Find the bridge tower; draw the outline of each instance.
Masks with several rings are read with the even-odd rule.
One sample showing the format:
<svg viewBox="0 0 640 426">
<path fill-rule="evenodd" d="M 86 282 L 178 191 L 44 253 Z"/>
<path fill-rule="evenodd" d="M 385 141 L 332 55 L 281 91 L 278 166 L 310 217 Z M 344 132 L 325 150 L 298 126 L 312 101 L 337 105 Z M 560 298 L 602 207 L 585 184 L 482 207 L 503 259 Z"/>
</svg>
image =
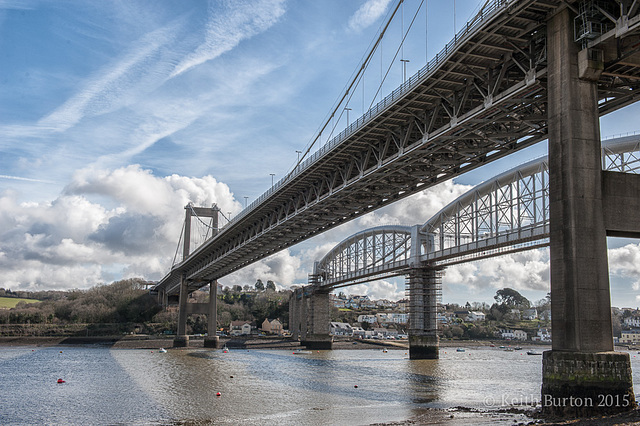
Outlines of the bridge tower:
<svg viewBox="0 0 640 426">
<path fill-rule="evenodd" d="M 552 328 L 553 335 L 552 350 L 544 353 L 543 364 L 542 404 L 545 411 L 553 414 L 588 415 L 592 413 L 623 411 L 635 407 L 629 356 L 625 353 L 613 352 L 613 341 L 605 223 L 603 201 L 603 174 L 601 167 L 597 82 L 603 64 L 598 62 L 598 52 L 579 52 L 580 46 L 574 40 L 574 22 L 571 6 L 562 8 L 547 21 L 549 140 L 550 206 L 550 249 Z"/>
<path fill-rule="evenodd" d="M 210 298 L 208 303 L 188 303 L 188 298 L 190 287 L 194 284 L 188 281 L 185 271 L 181 275 L 177 332 L 174 342 L 174 347 L 187 347 L 189 344 L 189 337 L 186 332 L 186 322 L 188 314 L 206 314 L 208 334 L 205 338 L 204 343 L 204 347 L 218 348 L 219 338 L 216 334 L 217 324 L 217 289 L 218 285 L 216 280 L 209 281 L 210 291 Z M 191 220 L 192 216 L 212 218 L 212 236 L 216 235 L 218 231 L 218 214 L 220 210 L 215 204 L 212 208 L 193 207 L 190 202 L 185 208 L 185 216 L 183 250 L 183 259 L 187 259 L 190 253 L 191 227 Z M 207 282 L 202 282 L 203 286 Z"/>
<path fill-rule="evenodd" d="M 430 267 L 412 267 L 407 277 L 407 292 L 409 296 L 409 319 L 410 323 L 409 334 L 409 349 L 410 359 L 439 359 L 439 338 L 437 332 L 437 309 L 441 294 L 442 269 Z"/>
<path fill-rule="evenodd" d="M 319 350 L 332 349 L 332 337 L 330 334 L 330 312 L 331 306 L 329 296 L 330 291 L 321 289 L 319 283 L 318 275 L 311 274 L 309 277 L 309 286 L 303 287 L 302 298 L 302 306 L 305 311 L 301 316 L 302 331 L 301 336 L 301 344 L 310 349 L 317 349 Z"/>
</svg>

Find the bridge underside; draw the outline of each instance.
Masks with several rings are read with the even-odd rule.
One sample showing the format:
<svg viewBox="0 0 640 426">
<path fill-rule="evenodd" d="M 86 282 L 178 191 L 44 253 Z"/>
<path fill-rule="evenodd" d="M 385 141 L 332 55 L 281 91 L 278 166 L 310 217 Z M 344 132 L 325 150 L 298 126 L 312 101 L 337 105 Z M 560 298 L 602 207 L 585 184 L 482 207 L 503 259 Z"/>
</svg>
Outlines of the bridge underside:
<svg viewBox="0 0 640 426">
<path fill-rule="evenodd" d="M 550 0 L 523 0 L 515 2 L 493 2 L 483 15 L 476 18 L 429 64 L 294 171 L 237 217 L 217 235 L 176 266 L 157 288 L 171 295 L 178 294 L 181 273 L 185 273 L 191 290 L 239 269 L 276 252 L 366 213 L 473 169 L 547 137 L 547 65 L 546 18 L 563 2 Z M 630 52 L 633 44 L 632 40 L 613 49 L 606 48 L 607 56 L 597 84 L 598 114 L 603 115 L 637 100 L 640 84 L 637 54 Z M 595 47 L 612 43 L 618 39 L 604 36 L 592 41 Z"/>
</svg>

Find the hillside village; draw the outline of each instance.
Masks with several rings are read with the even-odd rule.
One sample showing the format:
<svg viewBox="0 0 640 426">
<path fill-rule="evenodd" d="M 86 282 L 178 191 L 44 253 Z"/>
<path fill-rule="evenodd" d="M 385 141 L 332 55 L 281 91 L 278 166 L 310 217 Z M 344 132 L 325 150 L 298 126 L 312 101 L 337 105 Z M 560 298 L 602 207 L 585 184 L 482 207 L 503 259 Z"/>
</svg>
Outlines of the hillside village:
<svg viewBox="0 0 640 426">
<path fill-rule="evenodd" d="M 126 280 L 84 291 L 32 293 L 0 289 L 0 294 L 6 298 L 24 298 L 12 308 L 0 309 L 0 335 L 25 334 L 45 335 L 63 332 L 63 328 L 74 324 L 76 328 L 91 325 L 92 333 L 100 333 L 99 324 L 110 323 L 109 331 L 116 323 L 119 331 L 139 333 L 174 333 L 176 328 L 177 305 L 162 312 L 144 288 L 148 283 L 138 280 Z M 551 325 L 550 296 L 532 303 L 515 290 L 505 287 L 497 291 L 492 305 L 485 303 L 441 304 L 437 313 L 438 331 L 441 338 L 455 340 L 506 340 L 550 343 L 552 334 Z M 269 280 L 265 285 L 259 279 L 254 286 L 218 287 L 218 335 L 268 335 L 289 336 L 289 300 L 292 290 L 284 289 L 277 290 L 276 284 Z M 376 339 L 405 339 L 409 333 L 409 299 L 393 301 L 383 299 L 373 300 L 368 295 L 330 294 L 331 312 L 330 333 L 336 337 Z M 615 343 L 632 346 L 640 345 L 640 311 L 636 308 L 615 308 L 611 309 Z M 205 315 L 189 315 L 187 326 L 188 333 L 197 335 L 207 333 Z M 208 291 L 199 290 L 190 295 L 190 302 L 203 302 L 209 299 Z M 106 305 L 106 301 L 112 301 L 112 307 Z"/>
<path fill-rule="evenodd" d="M 478 339 L 550 343 L 552 338 L 550 301 L 549 297 L 533 304 L 511 288 L 497 291 L 495 304 L 477 303 L 462 305 L 454 304 L 441 304 L 437 317 L 440 338 L 459 340 Z M 374 300 L 365 295 L 351 295 L 341 292 L 329 295 L 332 308 L 330 334 L 339 337 L 371 339 L 406 339 L 409 331 L 409 299 L 394 301 L 383 299 Z M 640 310 L 632 308 L 612 308 L 612 316 L 616 343 L 630 345 L 634 345 L 640 342 Z M 288 335 L 287 320 L 265 318 L 261 325 L 254 321 L 233 321 L 230 325 L 229 333 L 235 335 L 263 333 L 268 334 Z"/>
</svg>

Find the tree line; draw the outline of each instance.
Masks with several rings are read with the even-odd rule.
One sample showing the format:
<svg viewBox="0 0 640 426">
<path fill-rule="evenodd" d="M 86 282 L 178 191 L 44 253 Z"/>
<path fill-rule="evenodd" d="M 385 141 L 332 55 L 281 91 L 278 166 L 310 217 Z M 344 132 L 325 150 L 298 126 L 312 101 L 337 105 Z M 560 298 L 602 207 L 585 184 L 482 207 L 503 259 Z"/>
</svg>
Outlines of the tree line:
<svg viewBox="0 0 640 426">
<path fill-rule="evenodd" d="M 98 285 L 86 290 L 28 292 L 24 291 L 15 292 L 1 288 L 0 296 L 41 300 L 37 303 L 20 302 L 13 309 L 0 309 L 0 325 L 40 325 L 57 326 L 79 324 L 120 324 L 117 330 L 147 332 L 152 333 L 175 332 L 177 328 L 177 310 L 163 311 L 155 296 L 150 295 L 145 286 L 149 283 L 141 279 L 127 279 L 104 285 Z M 254 286 L 240 286 L 226 287 L 218 296 L 218 328 L 228 328 L 231 321 L 241 320 L 254 321 L 260 325 L 265 318 L 276 318 L 286 325 L 288 321 L 289 290 L 277 291 L 275 283 L 267 281 L 266 286 L 258 279 Z M 208 332 L 206 315 L 190 315 L 187 322 L 187 332 L 196 334 Z M 196 302 L 208 302 L 208 292 L 195 292 Z"/>
</svg>

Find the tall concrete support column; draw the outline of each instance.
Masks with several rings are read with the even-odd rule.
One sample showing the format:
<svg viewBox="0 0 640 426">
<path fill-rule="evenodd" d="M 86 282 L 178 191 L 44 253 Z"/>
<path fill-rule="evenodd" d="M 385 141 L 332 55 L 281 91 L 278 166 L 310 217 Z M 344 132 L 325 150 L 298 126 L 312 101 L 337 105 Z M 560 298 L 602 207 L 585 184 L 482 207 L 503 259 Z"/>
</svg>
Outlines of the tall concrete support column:
<svg viewBox="0 0 640 426">
<path fill-rule="evenodd" d="M 409 349 L 410 359 L 439 359 L 439 338 L 437 334 L 437 313 L 438 301 L 441 290 L 441 283 L 442 271 L 432 268 L 412 268 L 409 273 L 407 286 L 409 291 L 409 318 L 410 322 L 409 333 Z"/>
<path fill-rule="evenodd" d="M 303 288 L 301 291 L 301 296 L 299 300 L 300 304 L 300 308 L 299 310 L 300 314 L 299 319 L 300 329 L 299 333 L 300 339 L 300 343 L 305 346 L 308 334 L 309 314 L 309 298 L 305 294 L 307 291 Z"/>
<path fill-rule="evenodd" d="M 543 359 L 542 403 L 545 411 L 553 414 L 584 415 L 625 410 L 635 406 L 628 354 L 613 353 L 613 344 L 606 241 L 602 204 L 602 179 L 597 88 L 597 82 L 580 79 L 578 71 L 578 46 L 573 40 L 573 19 L 569 9 L 565 8 L 550 19 L 547 27 L 550 202 L 550 247 L 552 330 L 553 335 L 552 350 L 545 352 Z"/>
<path fill-rule="evenodd" d="M 290 299 L 289 310 L 289 329 L 292 335 L 293 340 L 298 340 L 300 333 L 300 316 L 301 302 L 299 298 L 301 293 L 299 289 L 297 289 L 292 292 Z"/>
<path fill-rule="evenodd" d="M 179 305 L 177 332 L 174 342 L 174 347 L 187 347 L 189 344 L 189 337 L 186 333 L 187 306 L 188 294 L 188 284 L 184 273 L 181 278 L 180 288 Z"/>
<path fill-rule="evenodd" d="M 329 293 L 314 291 L 309 298 L 309 310 L 308 319 L 309 317 L 308 333 L 304 343 L 307 348 L 312 349 L 331 349 L 333 339 L 329 333 L 330 329 L 330 306 Z"/>
<path fill-rule="evenodd" d="M 208 332 L 204 339 L 204 347 L 211 348 L 219 348 L 219 338 L 216 332 L 217 330 L 217 294 L 218 284 L 216 280 L 210 282 L 210 297 L 208 305 L 207 320 L 207 330 Z"/>
</svg>

